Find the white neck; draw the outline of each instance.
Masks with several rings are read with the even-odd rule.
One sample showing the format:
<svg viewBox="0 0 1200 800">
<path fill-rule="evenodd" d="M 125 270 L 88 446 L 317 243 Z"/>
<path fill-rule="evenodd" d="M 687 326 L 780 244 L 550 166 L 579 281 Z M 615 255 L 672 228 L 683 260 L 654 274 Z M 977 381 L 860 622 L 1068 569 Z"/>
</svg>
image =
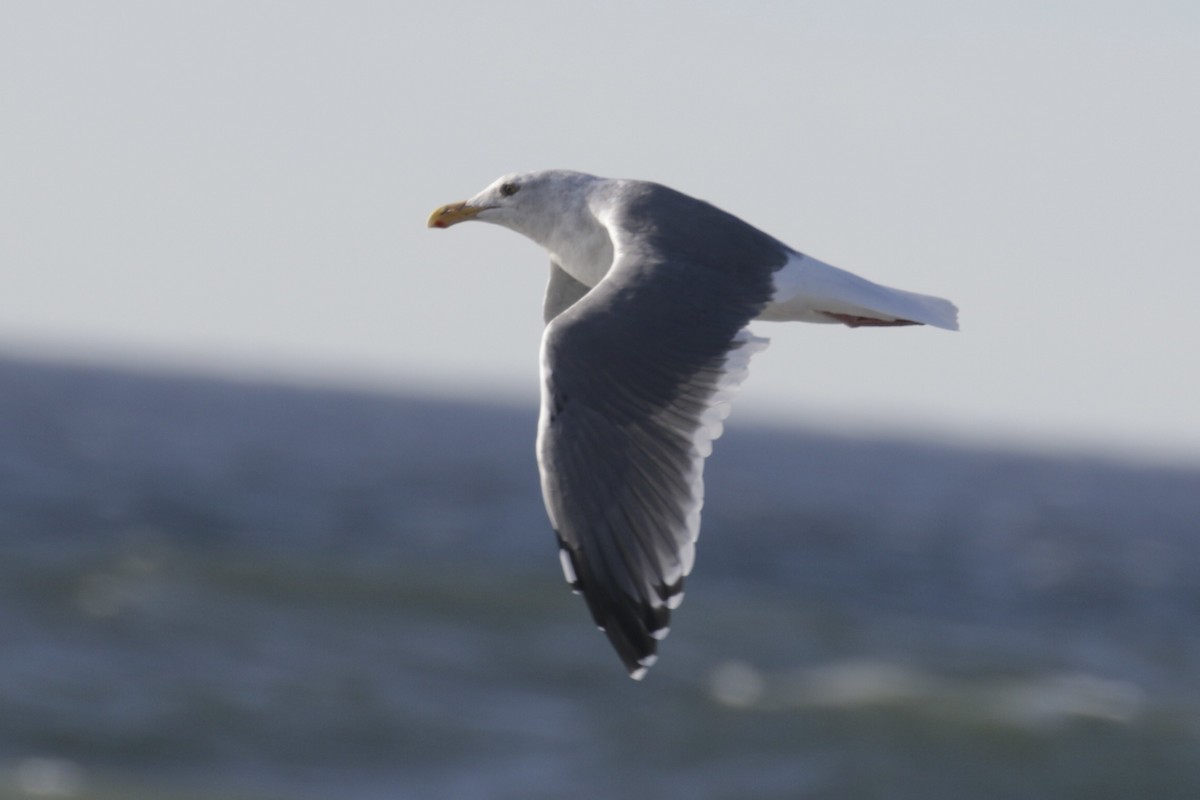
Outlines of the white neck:
<svg viewBox="0 0 1200 800">
<path fill-rule="evenodd" d="M 613 246 L 607 229 L 590 208 L 591 191 L 583 192 L 565 192 L 551 199 L 552 207 L 546 208 L 542 214 L 524 216 L 519 223 L 510 227 L 545 248 L 556 263 L 569 274 L 586 286 L 593 287 L 604 277 L 613 262 Z"/>
</svg>

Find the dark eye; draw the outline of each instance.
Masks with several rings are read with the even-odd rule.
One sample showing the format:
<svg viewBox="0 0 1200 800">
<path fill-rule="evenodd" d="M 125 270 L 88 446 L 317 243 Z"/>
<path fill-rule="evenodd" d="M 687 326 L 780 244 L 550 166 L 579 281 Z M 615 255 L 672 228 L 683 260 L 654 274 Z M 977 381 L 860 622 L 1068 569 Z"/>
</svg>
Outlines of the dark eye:
<svg viewBox="0 0 1200 800">
<path fill-rule="evenodd" d="M 502 184 L 499 190 L 501 196 L 506 197 L 514 195 L 520 188 L 516 183 L 509 182 Z"/>
</svg>

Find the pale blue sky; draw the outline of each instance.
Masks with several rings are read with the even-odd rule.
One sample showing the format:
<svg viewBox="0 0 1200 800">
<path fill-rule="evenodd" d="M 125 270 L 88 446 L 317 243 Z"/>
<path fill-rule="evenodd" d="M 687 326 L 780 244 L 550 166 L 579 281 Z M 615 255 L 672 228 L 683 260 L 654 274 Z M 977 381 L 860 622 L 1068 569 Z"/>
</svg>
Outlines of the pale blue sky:
<svg viewBox="0 0 1200 800">
<path fill-rule="evenodd" d="M 1200 382 L 1195 315 L 1200 244 L 1200 8 L 1193 2 L 1082 2 L 504 3 L 3 3 L 0 7 L 0 256 L 6 279 L 0 297 L 0 350 L 422 392 L 445 390 L 535 404 L 544 254 L 502 228 L 481 225 L 429 232 L 423 222 L 433 206 L 469 196 L 503 172 L 552 166 L 658 180 L 715 202 L 808 253 L 886 284 L 950 297 L 960 305 L 963 330 L 850 330 L 833 326 L 759 325 L 774 343 L 754 364 L 733 419 L 769 418 L 852 431 L 912 431 L 982 440 L 1200 459 Z"/>
</svg>

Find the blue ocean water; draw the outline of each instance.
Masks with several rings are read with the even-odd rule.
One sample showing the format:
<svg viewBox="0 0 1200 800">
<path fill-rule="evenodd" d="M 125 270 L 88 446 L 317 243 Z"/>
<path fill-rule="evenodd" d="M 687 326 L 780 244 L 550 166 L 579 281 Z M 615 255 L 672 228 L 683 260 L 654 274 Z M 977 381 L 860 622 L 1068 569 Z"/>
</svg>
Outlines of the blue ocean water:
<svg viewBox="0 0 1200 800">
<path fill-rule="evenodd" d="M 0 362 L 0 798 L 776 798 L 1196 798 L 1200 786 L 1200 470 L 832 436 L 731 424 L 709 463 L 705 523 L 695 570 L 657 665 L 641 684 L 630 680 L 563 581 L 539 496 L 532 444 L 537 410 L 6 360 Z"/>
</svg>

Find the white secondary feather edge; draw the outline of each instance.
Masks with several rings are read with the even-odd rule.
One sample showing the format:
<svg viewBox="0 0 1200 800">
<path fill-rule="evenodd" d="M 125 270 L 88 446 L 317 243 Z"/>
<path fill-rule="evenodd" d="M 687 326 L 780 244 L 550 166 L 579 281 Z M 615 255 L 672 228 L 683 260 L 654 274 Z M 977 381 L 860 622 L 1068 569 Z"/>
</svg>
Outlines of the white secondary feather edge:
<svg viewBox="0 0 1200 800">
<path fill-rule="evenodd" d="M 733 400 L 742 383 L 748 375 L 750 359 L 769 345 L 769 339 L 756 336 L 748 329 L 744 329 L 735 336 L 732 349 L 727 353 L 713 394 L 696 430 L 692 433 L 691 450 L 692 459 L 686 479 L 690 488 L 690 500 L 685 510 L 685 531 L 684 544 L 680 546 L 679 561 L 681 565 L 678 573 L 667 576 L 671 583 L 691 573 L 694 563 L 696 542 L 699 536 L 701 513 L 704 501 L 703 467 L 705 459 L 712 453 L 712 442 L 721 436 L 724 429 L 723 422 L 730 414 Z M 667 607 L 673 609 L 678 607 L 684 597 L 682 592 L 669 597 L 666 602 Z"/>
</svg>

